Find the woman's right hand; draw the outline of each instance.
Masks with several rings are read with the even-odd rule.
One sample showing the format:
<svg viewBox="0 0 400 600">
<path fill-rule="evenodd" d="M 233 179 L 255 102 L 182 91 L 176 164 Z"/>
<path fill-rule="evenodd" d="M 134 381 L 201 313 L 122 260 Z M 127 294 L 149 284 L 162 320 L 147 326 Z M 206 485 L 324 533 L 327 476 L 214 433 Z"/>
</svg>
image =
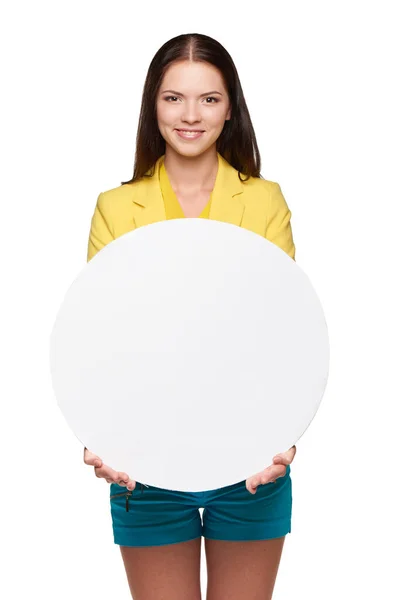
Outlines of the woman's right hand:
<svg viewBox="0 0 400 600">
<path fill-rule="evenodd" d="M 128 490 L 133 490 L 136 486 L 136 482 L 130 479 L 128 475 L 124 472 L 119 472 L 104 464 L 100 458 L 85 447 L 84 450 L 84 463 L 94 467 L 96 477 L 105 479 L 109 483 L 116 483 L 122 486 L 126 486 Z"/>
</svg>

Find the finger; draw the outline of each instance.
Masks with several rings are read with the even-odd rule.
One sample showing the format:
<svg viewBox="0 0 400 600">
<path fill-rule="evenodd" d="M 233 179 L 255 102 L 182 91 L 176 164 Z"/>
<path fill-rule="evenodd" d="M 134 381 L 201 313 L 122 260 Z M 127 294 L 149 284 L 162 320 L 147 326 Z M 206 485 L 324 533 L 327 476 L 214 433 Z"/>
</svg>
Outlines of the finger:
<svg viewBox="0 0 400 600">
<path fill-rule="evenodd" d="M 112 475 L 113 482 L 119 484 L 120 484 L 121 479 L 118 472 L 114 471 L 114 473 L 116 474 Z"/>
<path fill-rule="evenodd" d="M 102 460 L 96 455 L 92 452 L 85 448 L 84 451 L 84 463 L 90 466 L 101 467 L 102 463 Z"/>
<path fill-rule="evenodd" d="M 129 478 L 125 479 L 119 478 L 119 474 L 117 478 L 112 479 L 108 478 L 107 481 L 110 483 L 116 483 L 120 486 L 128 488 L 127 489 L 127 490 L 132 491 L 134 490 L 136 486 L 136 482 L 128 477 Z"/>
<path fill-rule="evenodd" d="M 260 482 L 261 485 L 264 485 L 268 483 L 276 481 L 276 479 L 285 475 L 286 473 L 286 466 L 282 464 L 274 464 L 267 468 L 259 474 Z"/>
<path fill-rule="evenodd" d="M 292 450 L 287 451 L 287 452 L 277 455 L 273 458 L 273 463 L 275 464 L 279 464 L 290 465 L 293 460 L 294 454 Z"/>
<path fill-rule="evenodd" d="M 118 472 L 118 476 L 119 480 L 118 481 L 119 485 L 124 486 L 126 486 L 128 483 L 130 479 L 128 475 L 127 474 L 122 472 Z"/>
<path fill-rule="evenodd" d="M 275 482 L 277 478 L 284 476 L 286 473 L 286 466 L 282 464 L 275 464 L 268 467 L 261 472 L 251 477 L 246 480 L 246 487 L 250 493 L 254 493 L 259 485 L 264 485 L 268 483 Z"/>
<path fill-rule="evenodd" d="M 281 464 L 283 459 L 281 455 L 278 455 L 273 458 L 273 463 L 276 464 Z"/>
<path fill-rule="evenodd" d="M 259 486 L 261 481 L 261 477 L 259 473 L 258 475 L 256 475 L 251 478 L 249 478 L 248 483 L 249 483 L 249 487 L 254 490 L 255 489 Z"/>
<path fill-rule="evenodd" d="M 119 479 L 119 474 L 114 470 L 106 465 L 103 464 L 100 468 L 95 467 L 94 470 L 97 477 L 104 478 L 108 478 L 112 480 L 112 482 L 118 483 Z"/>
<path fill-rule="evenodd" d="M 251 484 L 247 479 L 246 481 L 246 488 L 249 493 L 254 494 L 255 492 L 255 491 Z"/>
<path fill-rule="evenodd" d="M 263 486 L 264 485 L 270 482 L 274 479 L 276 478 L 278 470 L 270 467 L 263 471 L 260 478 L 260 482 Z"/>
<path fill-rule="evenodd" d="M 258 484 L 254 482 L 247 482 L 246 485 L 247 490 L 252 494 L 254 495 L 255 494 L 257 490 Z"/>
<path fill-rule="evenodd" d="M 271 471 L 270 476 L 270 480 L 276 480 L 277 478 L 285 476 L 288 467 L 283 464 L 279 464 L 281 465 L 274 465 L 274 467 Z"/>
<path fill-rule="evenodd" d="M 288 460 L 288 464 L 290 464 L 293 460 L 296 454 L 297 448 L 296 450 L 296 446 L 292 446 L 287 452 L 283 453 L 284 454 L 284 458 Z"/>
<path fill-rule="evenodd" d="M 276 455 L 273 460 L 273 463 L 276 464 L 288 464 L 288 457 L 287 453 L 283 453 Z"/>
<path fill-rule="evenodd" d="M 118 484 L 119 485 L 124 486 L 128 483 L 130 478 L 129 477 L 126 473 L 114 471 L 113 469 L 109 468 L 110 470 L 110 476 L 113 480 L 113 482 Z"/>
</svg>

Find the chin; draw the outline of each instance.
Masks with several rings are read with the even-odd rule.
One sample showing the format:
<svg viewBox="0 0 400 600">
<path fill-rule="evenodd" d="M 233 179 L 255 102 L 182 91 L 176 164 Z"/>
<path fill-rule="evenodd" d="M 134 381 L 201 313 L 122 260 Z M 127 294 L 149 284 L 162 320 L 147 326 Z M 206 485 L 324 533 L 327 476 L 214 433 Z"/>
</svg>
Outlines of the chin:
<svg viewBox="0 0 400 600">
<path fill-rule="evenodd" d="M 208 150 L 215 145 L 215 142 L 205 144 L 201 146 L 202 145 L 194 146 L 196 145 L 185 147 L 179 146 L 175 144 L 169 143 L 168 144 L 178 155 L 190 157 L 193 156 L 198 156 L 202 154 Z"/>
</svg>

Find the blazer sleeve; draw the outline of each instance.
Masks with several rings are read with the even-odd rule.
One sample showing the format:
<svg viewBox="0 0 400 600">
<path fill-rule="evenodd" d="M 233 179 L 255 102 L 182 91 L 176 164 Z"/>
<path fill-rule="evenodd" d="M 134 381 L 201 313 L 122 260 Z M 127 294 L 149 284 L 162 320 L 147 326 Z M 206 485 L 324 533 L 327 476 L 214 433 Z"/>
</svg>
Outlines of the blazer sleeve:
<svg viewBox="0 0 400 600">
<path fill-rule="evenodd" d="M 296 249 L 293 241 L 291 224 L 290 220 L 292 216 L 282 192 L 279 184 L 271 181 L 268 216 L 266 232 L 265 237 L 283 250 L 295 261 L 295 253 Z"/>
<path fill-rule="evenodd" d="M 91 260 L 95 254 L 99 251 L 106 245 L 115 239 L 112 230 L 112 222 L 110 212 L 110 208 L 106 203 L 104 193 L 100 193 L 98 197 L 93 216 L 91 222 L 91 226 L 89 236 L 87 254 L 87 263 Z"/>
</svg>

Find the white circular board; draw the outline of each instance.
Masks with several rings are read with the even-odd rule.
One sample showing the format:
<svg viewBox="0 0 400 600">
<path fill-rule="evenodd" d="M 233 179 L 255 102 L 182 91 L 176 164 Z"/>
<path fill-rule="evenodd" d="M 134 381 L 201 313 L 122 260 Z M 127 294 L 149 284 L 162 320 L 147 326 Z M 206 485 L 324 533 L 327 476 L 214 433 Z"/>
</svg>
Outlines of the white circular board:
<svg viewBox="0 0 400 600">
<path fill-rule="evenodd" d="M 285 252 L 261 236 L 235 225 L 204 219 L 178 219 L 155 223 L 125 234 L 103 248 L 85 267 L 70 287 L 58 313 L 51 336 L 50 358 L 53 388 L 60 408 L 69 425 L 82 444 L 101 457 L 104 463 L 140 482 L 172 490 L 197 492 L 223 487 L 243 480 L 271 465 L 274 454 L 286 451 L 297 442 L 312 421 L 322 399 L 328 378 L 329 348 L 327 328 L 320 302 L 306 275 Z"/>
</svg>

